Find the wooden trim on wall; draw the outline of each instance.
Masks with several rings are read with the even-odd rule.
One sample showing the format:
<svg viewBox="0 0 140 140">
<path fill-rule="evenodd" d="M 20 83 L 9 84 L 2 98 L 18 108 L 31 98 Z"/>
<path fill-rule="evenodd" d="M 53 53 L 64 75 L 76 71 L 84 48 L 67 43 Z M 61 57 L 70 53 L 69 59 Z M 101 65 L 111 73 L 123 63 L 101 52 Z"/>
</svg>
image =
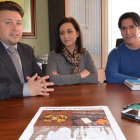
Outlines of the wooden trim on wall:
<svg viewBox="0 0 140 140">
<path fill-rule="evenodd" d="M 30 2 L 30 6 L 31 6 L 29 10 L 31 10 L 31 32 L 23 32 L 22 37 L 23 38 L 37 38 L 36 24 L 36 2 L 37 1 L 33 0 L 28 1 Z M 29 13 L 27 10 L 25 14 Z M 25 24 L 30 24 L 28 22 Z M 15 1 L 16 3 L 16 0 Z M 20 2 L 19 3 L 20 5 Z"/>
<path fill-rule="evenodd" d="M 104 43 L 105 45 L 104 38 L 104 0 L 101 0 L 101 36 L 102 40 L 101 38 L 102 42 L 102 68 L 105 68 L 105 47 Z"/>
<path fill-rule="evenodd" d="M 65 0 L 65 17 L 69 17 L 68 12 L 69 11 L 68 8 L 68 0 Z"/>
<path fill-rule="evenodd" d="M 97 69 L 98 75 L 98 81 L 103 82 L 104 82 L 105 78 L 106 80 L 105 75 L 105 71 L 104 73 L 105 69 Z"/>
</svg>

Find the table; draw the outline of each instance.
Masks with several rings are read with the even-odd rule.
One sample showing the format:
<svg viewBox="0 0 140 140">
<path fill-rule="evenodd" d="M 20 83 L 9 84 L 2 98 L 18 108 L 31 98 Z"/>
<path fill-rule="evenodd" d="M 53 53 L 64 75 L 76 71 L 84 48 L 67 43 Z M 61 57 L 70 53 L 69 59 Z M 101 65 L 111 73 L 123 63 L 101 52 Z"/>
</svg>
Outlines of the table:
<svg viewBox="0 0 140 140">
<path fill-rule="evenodd" d="M 54 87 L 55 91 L 51 93 L 49 97 L 44 97 L 40 96 L 36 97 L 31 97 L 20 99 L 4 100 L 0 101 L 0 140 L 17 140 L 23 132 L 40 107 L 51 106 L 98 106 L 103 105 L 108 106 L 118 124 L 119 125 L 127 140 L 139 140 L 140 138 L 140 123 L 132 120 L 121 117 L 121 111 L 123 110 L 123 106 L 125 106 L 131 103 L 136 103 L 140 102 L 140 91 L 131 91 L 129 88 L 122 84 L 113 84 L 99 83 L 97 84 L 84 84 L 78 85 L 62 86 Z"/>
</svg>

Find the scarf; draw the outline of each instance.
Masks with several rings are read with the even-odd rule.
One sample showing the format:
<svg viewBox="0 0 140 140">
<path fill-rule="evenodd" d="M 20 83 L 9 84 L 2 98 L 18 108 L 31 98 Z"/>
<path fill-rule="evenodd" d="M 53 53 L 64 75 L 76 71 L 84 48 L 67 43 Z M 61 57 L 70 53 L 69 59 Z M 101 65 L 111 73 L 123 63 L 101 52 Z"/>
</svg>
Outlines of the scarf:
<svg viewBox="0 0 140 140">
<path fill-rule="evenodd" d="M 68 62 L 69 63 L 72 65 L 70 74 L 79 74 L 80 72 L 80 68 L 79 67 L 80 63 L 81 55 L 82 54 L 78 53 L 78 48 L 75 49 L 72 55 L 65 46 L 64 48 L 63 46 L 62 53 L 61 52 L 62 55 Z"/>
</svg>

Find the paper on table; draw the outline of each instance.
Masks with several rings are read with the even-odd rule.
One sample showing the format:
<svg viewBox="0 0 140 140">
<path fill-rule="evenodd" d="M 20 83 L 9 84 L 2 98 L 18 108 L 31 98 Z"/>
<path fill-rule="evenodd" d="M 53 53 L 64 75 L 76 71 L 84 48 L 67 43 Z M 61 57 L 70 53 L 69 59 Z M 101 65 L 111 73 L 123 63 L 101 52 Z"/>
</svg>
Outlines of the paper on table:
<svg viewBox="0 0 140 140">
<path fill-rule="evenodd" d="M 126 139 L 121 130 L 116 122 L 107 106 L 88 106 L 84 107 L 41 107 L 36 114 L 23 133 L 19 139 L 20 140 L 29 140 L 27 139 L 34 140 L 43 140 L 44 137 L 45 139 L 46 140 L 94 140 L 123 140 L 127 140 Z"/>
</svg>

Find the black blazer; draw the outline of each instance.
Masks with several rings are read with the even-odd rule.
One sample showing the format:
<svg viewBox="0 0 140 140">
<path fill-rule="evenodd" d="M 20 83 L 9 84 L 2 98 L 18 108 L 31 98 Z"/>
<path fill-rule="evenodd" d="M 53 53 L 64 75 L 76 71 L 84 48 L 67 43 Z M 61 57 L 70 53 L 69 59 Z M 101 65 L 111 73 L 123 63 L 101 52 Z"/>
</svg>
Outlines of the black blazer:
<svg viewBox="0 0 140 140">
<path fill-rule="evenodd" d="M 23 97 L 23 84 L 21 83 L 14 65 L 12 60 L 7 51 L 1 42 L 0 43 L 0 100 L 5 99 L 15 98 L 19 98 Z M 27 76 L 32 77 L 35 73 L 39 73 L 37 74 L 42 77 L 43 76 L 45 75 L 40 68 L 36 62 L 36 61 L 32 48 L 28 45 L 22 43 L 18 43 L 17 45 L 17 49 L 19 53 L 22 65 L 22 67 L 24 75 L 25 82 L 27 82 L 26 77 Z"/>
</svg>

